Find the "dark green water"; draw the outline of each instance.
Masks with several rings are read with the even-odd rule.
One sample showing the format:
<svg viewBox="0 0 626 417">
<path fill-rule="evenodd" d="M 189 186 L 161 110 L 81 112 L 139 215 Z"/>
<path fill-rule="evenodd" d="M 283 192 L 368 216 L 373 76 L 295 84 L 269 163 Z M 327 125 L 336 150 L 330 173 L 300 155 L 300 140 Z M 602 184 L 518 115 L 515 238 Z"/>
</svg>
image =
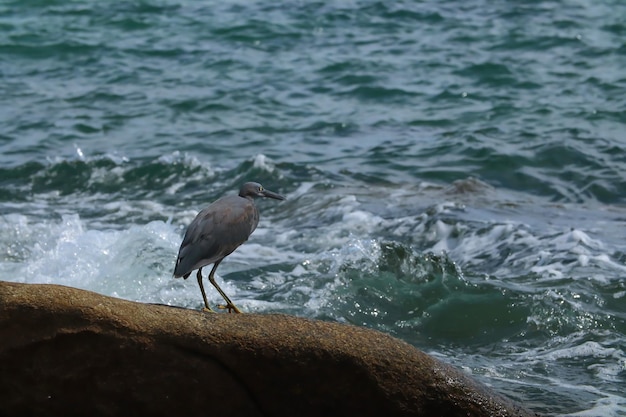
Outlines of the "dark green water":
<svg viewBox="0 0 626 417">
<path fill-rule="evenodd" d="M 625 416 L 626 404 L 626 4 L 618 0 L 570 1 L 327 2 L 266 2 L 250 2 L 8 2 L 0 2 L 0 279 L 23 282 L 53 282 L 131 299 L 196 308 L 202 306 L 197 284 L 170 278 L 184 229 L 202 207 L 251 179 L 287 196 L 287 202 L 260 202 L 261 224 L 250 240 L 225 261 L 219 270 L 222 287 L 244 311 L 279 312 L 362 325 L 388 332 L 473 374 L 476 378 L 544 415 Z M 210 301 L 217 304 L 219 296 L 211 291 Z"/>
</svg>

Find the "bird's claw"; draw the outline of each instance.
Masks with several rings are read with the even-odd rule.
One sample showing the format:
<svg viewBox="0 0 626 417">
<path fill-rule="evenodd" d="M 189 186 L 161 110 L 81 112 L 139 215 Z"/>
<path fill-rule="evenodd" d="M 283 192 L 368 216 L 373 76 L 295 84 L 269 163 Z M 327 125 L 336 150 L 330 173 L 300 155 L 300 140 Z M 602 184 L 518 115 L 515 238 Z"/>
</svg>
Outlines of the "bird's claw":
<svg viewBox="0 0 626 417">
<path fill-rule="evenodd" d="M 235 312 L 236 313 L 241 313 L 241 311 L 233 304 L 227 304 L 225 305 L 218 305 L 217 307 L 220 309 L 227 309 L 229 313 Z"/>
</svg>

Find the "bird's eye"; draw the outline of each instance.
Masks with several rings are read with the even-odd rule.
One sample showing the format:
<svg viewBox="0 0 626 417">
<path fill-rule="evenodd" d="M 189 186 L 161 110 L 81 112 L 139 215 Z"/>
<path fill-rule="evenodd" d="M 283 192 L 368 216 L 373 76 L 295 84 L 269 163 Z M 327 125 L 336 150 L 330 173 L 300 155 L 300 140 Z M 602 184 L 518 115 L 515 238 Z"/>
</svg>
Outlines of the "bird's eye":
<svg viewBox="0 0 626 417">
<path fill-rule="evenodd" d="M 259 192 L 261 192 L 263 191 L 263 187 L 261 186 L 259 186 L 259 190 L 258 188 Z"/>
</svg>

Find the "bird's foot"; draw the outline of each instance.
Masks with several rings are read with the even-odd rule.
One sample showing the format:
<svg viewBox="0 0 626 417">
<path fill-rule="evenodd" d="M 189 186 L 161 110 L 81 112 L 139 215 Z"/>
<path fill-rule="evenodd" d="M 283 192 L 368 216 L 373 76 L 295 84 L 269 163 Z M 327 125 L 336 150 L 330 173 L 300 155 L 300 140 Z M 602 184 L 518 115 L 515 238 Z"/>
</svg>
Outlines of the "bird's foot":
<svg viewBox="0 0 626 417">
<path fill-rule="evenodd" d="M 205 312 L 214 313 L 215 313 L 215 311 L 209 307 L 203 307 L 201 311 Z"/>
<path fill-rule="evenodd" d="M 242 313 L 234 304 L 230 303 L 231 304 L 223 305 L 218 305 L 218 308 L 221 309 L 227 309 L 229 313 L 235 312 L 234 313 L 240 314 Z"/>
</svg>

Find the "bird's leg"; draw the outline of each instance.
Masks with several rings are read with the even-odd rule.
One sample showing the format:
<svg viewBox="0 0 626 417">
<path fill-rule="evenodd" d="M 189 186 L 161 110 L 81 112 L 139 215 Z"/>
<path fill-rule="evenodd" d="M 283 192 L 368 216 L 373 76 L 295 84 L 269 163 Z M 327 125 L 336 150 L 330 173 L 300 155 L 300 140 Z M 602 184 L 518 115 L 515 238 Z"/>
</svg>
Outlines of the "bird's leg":
<svg viewBox="0 0 626 417">
<path fill-rule="evenodd" d="M 226 306 L 217 306 L 220 308 L 224 308 L 228 309 L 229 313 L 233 311 L 236 313 L 242 313 L 232 302 L 229 298 L 217 284 L 214 278 L 214 274 L 218 266 L 223 259 L 219 259 L 214 265 L 209 275 L 209 280 L 214 287 L 215 287 L 226 302 Z"/>
<path fill-rule="evenodd" d="M 203 297 L 204 305 L 205 303 L 205 308 L 203 308 L 203 311 L 214 312 L 209 305 L 207 299 L 203 285 L 202 280 L 202 273 L 201 275 L 202 268 L 199 268 L 198 272 L 197 273 L 197 278 L 201 291 Z"/>
</svg>

